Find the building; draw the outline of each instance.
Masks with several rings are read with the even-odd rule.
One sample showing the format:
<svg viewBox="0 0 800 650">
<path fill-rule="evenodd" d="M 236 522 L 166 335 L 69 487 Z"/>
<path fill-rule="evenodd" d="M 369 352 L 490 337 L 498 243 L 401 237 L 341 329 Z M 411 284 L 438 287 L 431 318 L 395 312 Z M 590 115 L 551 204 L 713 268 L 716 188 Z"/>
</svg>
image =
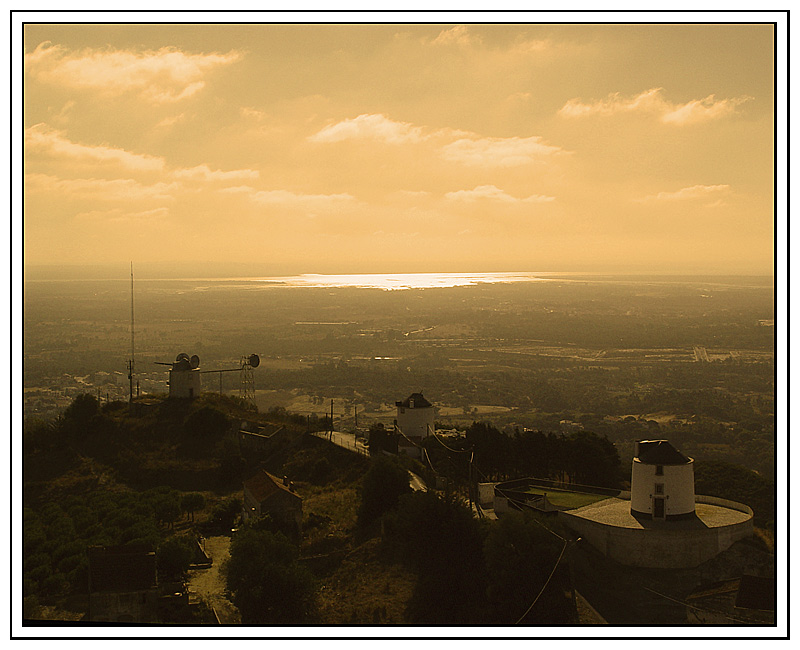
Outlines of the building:
<svg viewBox="0 0 800 650">
<path fill-rule="evenodd" d="M 727 549 L 735 542 L 753 534 L 753 511 L 744 504 L 694 493 L 693 461 L 664 440 L 637 441 L 632 465 L 631 490 L 575 509 L 560 511 L 557 516 L 563 523 L 604 555 L 624 565 L 651 568 L 675 569 L 696 567 Z"/>
<path fill-rule="evenodd" d="M 404 400 L 396 402 L 397 411 L 395 424 L 401 434 L 398 440 L 398 451 L 417 458 L 420 454 L 419 446 L 423 439 L 434 431 L 435 424 L 436 408 L 420 393 L 413 393 Z"/>
<path fill-rule="evenodd" d="M 201 374 L 199 370 L 199 359 L 196 355 L 190 358 L 187 354 L 183 353 L 178 355 L 176 361 L 171 364 L 168 383 L 169 389 L 169 397 L 184 398 L 192 399 L 200 394 L 201 390 Z"/>
<path fill-rule="evenodd" d="M 694 473 L 693 459 L 689 458 L 677 450 L 666 440 L 644 440 L 635 443 L 635 455 L 633 459 L 631 479 L 631 515 L 663 520 L 694 517 L 695 511 Z"/>
<path fill-rule="evenodd" d="M 299 533 L 302 522 L 302 497 L 296 493 L 288 478 L 278 479 L 262 469 L 244 482 L 243 511 L 244 520 L 268 515 L 277 521 L 293 525 Z"/>
<path fill-rule="evenodd" d="M 156 567 L 156 554 L 147 546 L 117 546 L 113 547 L 95 546 L 88 549 L 89 565 L 89 605 L 88 620 L 94 622 L 154 623 L 157 618 L 158 593 Z"/>
</svg>

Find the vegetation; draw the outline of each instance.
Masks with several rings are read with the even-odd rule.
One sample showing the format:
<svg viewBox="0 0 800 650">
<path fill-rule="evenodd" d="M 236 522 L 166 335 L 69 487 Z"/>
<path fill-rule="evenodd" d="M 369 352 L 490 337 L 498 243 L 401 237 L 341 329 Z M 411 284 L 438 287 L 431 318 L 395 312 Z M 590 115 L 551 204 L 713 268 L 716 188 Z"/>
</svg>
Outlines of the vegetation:
<svg viewBox="0 0 800 650">
<path fill-rule="evenodd" d="M 396 507 L 401 496 L 410 492 L 408 471 L 392 458 L 382 455 L 375 458 L 363 479 L 361 504 L 358 515 L 359 526 L 364 527 L 374 521 L 382 515 Z"/>
<path fill-rule="evenodd" d="M 775 531 L 775 490 L 772 482 L 744 467 L 718 461 L 695 461 L 695 493 L 731 500 L 749 505 L 754 510 L 754 525 Z"/>
<path fill-rule="evenodd" d="M 314 576 L 299 562 L 297 549 L 283 534 L 249 528 L 245 528 L 234 535 L 231 545 L 231 557 L 227 566 L 228 585 L 233 595 L 233 601 L 241 613 L 243 624 L 300 624 L 312 622 L 316 612 Z"/>
</svg>

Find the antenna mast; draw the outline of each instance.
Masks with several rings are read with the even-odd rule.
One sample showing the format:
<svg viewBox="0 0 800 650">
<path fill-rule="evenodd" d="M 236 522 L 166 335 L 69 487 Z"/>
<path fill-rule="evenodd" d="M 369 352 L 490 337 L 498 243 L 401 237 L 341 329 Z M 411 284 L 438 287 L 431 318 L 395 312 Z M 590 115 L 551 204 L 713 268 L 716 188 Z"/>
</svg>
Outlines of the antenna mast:
<svg viewBox="0 0 800 650">
<path fill-rule="evenodd" d="M 134 366 L 135 335 L 134 324 L 134 282 L 133 265 L 131 261 L 131 345 L 131 354 L 128 363 L 129 393 L 129 402 L 132 403 L 133 399 L 133 388 Z"/>
</svg>

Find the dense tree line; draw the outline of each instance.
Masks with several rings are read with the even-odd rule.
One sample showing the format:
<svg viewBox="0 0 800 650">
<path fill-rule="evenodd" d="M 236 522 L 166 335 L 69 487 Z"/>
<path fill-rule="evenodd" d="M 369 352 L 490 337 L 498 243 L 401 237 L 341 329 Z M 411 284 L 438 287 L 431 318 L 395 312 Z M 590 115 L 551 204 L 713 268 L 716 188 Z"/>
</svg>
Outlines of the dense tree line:
<svg viewBox="0 0 800 650">
<path fill-rule="evenodd" d="M 469 450 L 473 455 L 473 467 L 478 474 L 472 481 L 502 480 L 510 478 L 532 477 L 607 488 L 619 488 L 625 478 L 616 446 L 605 437 L 586 431 L 577 431 L 568 435 L 535 431 L 516 431 L 510 436 L 489 423 L 476 421 L 467 429 L 465 438 L 443 444 L 439 436 L 430 436 L 422 441 L 434 470 L 462 484 L 469 480 Z"/>
<path fill-rule="evenodd" d="M 52 602 L 71 593 L 85 593 L 88 587 L 88 559 L 87 550 L 89 546 L 144 545 L 157 551 L 171 536 L 172 523 L 181 515 L 181 494 L 169 487 L 159 487 L 140 493 L 99 491 L 80 496 L 75 495 L 37 507 L 25 507 L 23 514 L 23 596 L 39 602 Z M 166 565 L 171 575 L 175 573 L 173 560 L 168 558 Z M 166 554 L 171 555 L 175 543 L 168 542 Z M 189 566 L 181 563 L 178 574 Z"/>
</svg>

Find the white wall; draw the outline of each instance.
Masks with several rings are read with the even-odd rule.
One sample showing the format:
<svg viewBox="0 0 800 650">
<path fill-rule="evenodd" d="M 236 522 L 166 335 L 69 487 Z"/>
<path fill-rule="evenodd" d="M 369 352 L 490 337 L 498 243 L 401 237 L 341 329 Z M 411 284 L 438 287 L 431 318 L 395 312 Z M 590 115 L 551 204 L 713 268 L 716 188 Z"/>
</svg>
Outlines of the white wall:
<svg viewBox="0 0 800 650">
<path fill-rule="evenodd" d="M 652 514 L 654 497 L 664 496 L 665 502 L 665 513 L 667 517 L 671 516 L 694 513 L 695 503 L 693 461 L 680 465 L 661 465 L 663 475 L 656 475 L 656 465 L 646 464 L 634 458 L 632 466 L 631 487 L 631 509 L 639 512 Z M 663 485 L 663 495 L 656 494 L 656 484 Z"/>
<path fill-rule="evenodd" d="M 169 377 L 169 396 L 181 398 L 198 397 L 201 391 L 201 376 L 199 371 L 195 370 L 182 370 L 176 371 L 170 370 Z"/>
<path fill-rule="evenodd" d="M 397 425 L 406 436 L 411 437 L 424 437 L 428 435 L 428 427 L 433 431 L 436 409 L 433 407 L 413 408 L 397 407 Z"/>
</svg>

